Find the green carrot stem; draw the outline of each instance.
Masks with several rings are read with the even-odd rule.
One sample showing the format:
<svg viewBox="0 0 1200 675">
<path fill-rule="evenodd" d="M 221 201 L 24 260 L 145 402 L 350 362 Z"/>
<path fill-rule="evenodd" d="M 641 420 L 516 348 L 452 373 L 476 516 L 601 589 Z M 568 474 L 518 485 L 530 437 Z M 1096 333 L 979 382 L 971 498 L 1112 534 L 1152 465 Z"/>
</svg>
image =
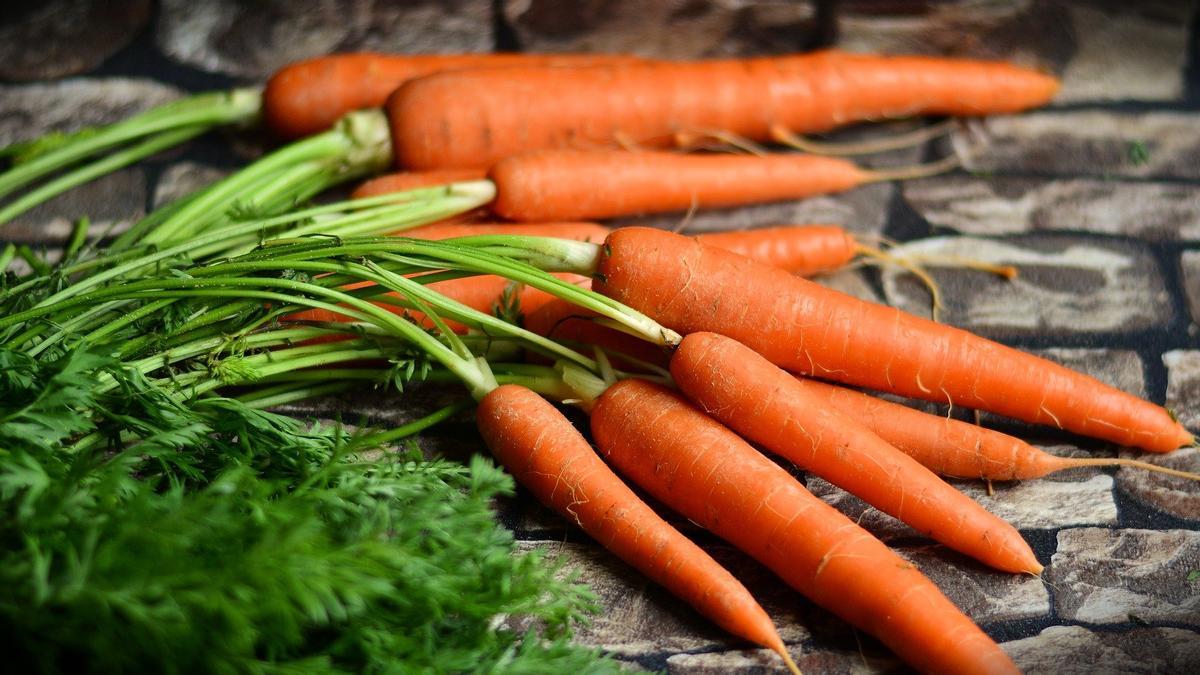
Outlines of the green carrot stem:
<svg viewBox="0 0 1200 675">
<path fill-rule="evenodd" d="M 68 261 L 72 259 L 82 248 L 86 241 L 91 222 L 89 218 L 85 216 L 76 220 L 73 226 L 71 235 L 65 248 L 60 263 L 60 268 Z"/>
<path fill-rule="evenodd" d="M 16 255 L 16 245 L 12 243 L 8 243 L 0 252 L 0 277 L 4 274 Z M 4 298 L 4 294 L 0 293 L 0 299 Z"/>
<path fill-rule="evenodd" d="M 350 446 L 356 448 L 381 446 L 410 436 L 425 430 L 468 409 L 474 405 L 474 401 L 464 400 L 442 408 L 424 417 L 393 429 L 359 437 L 351 441 Z"/>
<path fill-rule="evenodd" d="M 226 124 L 247 122 L 257 117 L 261 108 L 261 93 L 253 89 L 236 89 L 231 91 L 200 94 L 168 103 L 108 126 L 83 130 L 54 139 L 48 139 L 21 144 L 24 154 L 37 153 L 0 175 L 0 197 L 55 171 L 92 155 L 136 139 L 163 134 L 185 128 L 208 128 Z M 48 149 L 38 151 L 39 144 Z"/>
<path fill-rule="evenodd" d="M 99 161 L 78 168 L 48 182 L 27 193 L 0 209 L 0 224 L 6 223 L 36 206 L 73 188 L 110 173 L 163 150 L 178 145 L 207 131 L 209 127 L 199 125 L 163 132 L 131 147 L 110 155 Z"/>
<path fill-rule="evenodd" d="M 282 384 L 275 387 L 258 391 L 246 396 L 237 399 L 253 408 L 265 409 L 318 397 L 351 389 L 357 383 L 351 382 L 328 382 L 320 385 L 309 385 L 293 383 Z"/>
</svg>

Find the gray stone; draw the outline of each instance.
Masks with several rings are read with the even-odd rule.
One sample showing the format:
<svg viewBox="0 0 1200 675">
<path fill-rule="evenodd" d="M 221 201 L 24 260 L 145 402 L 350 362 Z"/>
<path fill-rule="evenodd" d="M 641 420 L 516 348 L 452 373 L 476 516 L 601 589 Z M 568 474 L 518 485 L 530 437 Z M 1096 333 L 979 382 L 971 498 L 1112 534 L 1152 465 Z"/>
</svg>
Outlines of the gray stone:
<svg viewBox="0 0 1200 675">
<path fill-rule="evenodd" d="M 615 226 L 641 225 L 688 233 L 733 230 L 789 224 L 837 224 L 856 234 L 876 236 L 881 234 L 887 222 L 887 209 L 895 188 L 890 184 L 878 183 L 841 194 L 812 197 L 808 199 L 721 209 L 702 209 L 690 214 L 677 213 L 616 219 L 611 224 Z"/>
<path fill-rule="evenodd" d="M 897 553 L 914 564 L 937 585 L 952 602 L 978 624 L 983 625 L 999 622 L 1038 618 L 1047 615 L 1050 610 L 1050 594 L 1042 580 L 1031 576 L 1007 574 L 984 569 L 979 565 L 967 562 L 963 557 L 941 546 L 928 546 L 913 548 L 898 548 Z"/>
<path fill-rule="evenodd" d="M 686 58 L 794 52 L 801 47 L 814 30 L 812 2 L 772 2 L 732 0 L 633 0 L 566 2 L 551 0 L 504 0 L 501 4 L 503 18 L 512 29 L 522 49 L 527 51 L 616 52 L 663 58 Z"/>
<path fill-rule="evenodd" d="M 44 0 L 35 7 L 27 8 L 33 3 L 24 3 L 27 9 L 0 25 L 0 79 L 23 81 L 57 78 L 89 71 L 129 44 L 149 20 L 152 7 L 150 0 L 127 0 L 117 3 L 94 0 Z"/>
<path fill-rule="evenodd" d="M 1183 275 L 1184 290 L 1187 298 L 1193 324 L 1200 324 L 1200 251 L 1184 251 L 1181 257 L 1181 267 Z"/>
<path fill-rule="evenodd" d="M 1038 480 L 993 484 L 990 496 L 985 484 L 975 481 L 946 480 L 951 484 L 978 502 L 987 510 L 1021 530 L 1044 529 L 1088 525 L 1111 525 L 1117 522 L 1117 510 L 1112 490 L 1113 480 L 1111 476 L 1098 473 L 1083 481 Z M 894 518 L 870 506 L 857 497 L 819 478 L 809 477 L 808 487 L 816 495 L 883 540 L 920 537 L 916 531 Z"/>
<path fill-rule="evenodd" d="M 1167 385 L 1165 406 L 1175 414 L 1184 426 L 1195 432 L 1200 428 L 1200 351 L 1178 350 L 1163 354 L 1163 361 L 1167 368 Z"/>
<path fill-rule="evenodd" d="M 883 303 L 872 286 L 868 283 L 861 270 L 853 269 L 844 269 L 836 272 L 815 276 L 813 280 L 821 285 L 868 302 Z"/>
<path fill-rule="evenodd" d="M 74 229 L 74 223 L 86 215 L 90 220 L 89 235 L 94 238 L 106 233 L 115 234 L 122 232 L 144 215 L 147 191 L 145 175 L 140 168 L 132 167 L 111 173 L 79 186 L 35 207 L 2 226 L 4 238 L 18 241 L 62 244 Z"/>
<path fill-rule="evenodd" d="M 451 0 L 443 3 L 430 0 L 394 3 L 377 0 L 325 0 L 303 3 L 275 0 L 248 4 L 232 0 L 198 3 L 185 0 L 164 0 L 158 21 L 157 41 L 161 49 L 175 60 L 203 69 L 251 78 L 263 78 L 290 62 L 335 52 L 357 51 L 414 52 L 474 52 L 491 50 L 494 42 L 489 0 Z"/>
<path fill-rule="evenodd" d="M 983 131 L 967 137 L 956 131 L 954 137 L 957 144 L 976 144 L 975 150 L 967 155 L 964 164 L 969 170 L 979 172 L 1021 172 L 1044 176 L 1119 176 L 1200 179 L 1200 163 L 1194 159 L 1200 154 L 1200 138 L 1195 133 L 1195 118 L 1191 115 L 1175 112 L 1120 112 L 1108 110 L 1072 110 L 1068 111 L 1035 111 L 1018 115 L 990 117 L 983 124 Z M 979 125 L 972 125 L 971 131 L 979 131 Z"/>
<path fill-rule="evenodd" d="M 1175 183 L 1137 182 L 1119 182 L 1088 179 L 1048 181 L 1030 178 L 999 176 L 984 177 L 955 175 L 901 183 L 902 197 L 918 213 L 933 225 L 953 229 L 965 234 L 996 235 L 1034 231 L 1084 231 L 1161 240 L 1200 239 L 1200 187 Z"/>
<path fill-rule="evenodd" d="M 1123 467 L 1116 473 L 1116 482 L 1118 489 L 1145 505 L 1180 518 L 1200 521 L 1200 486 L 1196 481 L 1149 471 L 1135 467 Z M 1200 475 L 1200 450 L 1193 447 L 1176 450 L 1166 455 L 1158 455 L 1142 452 L 1122 452 L 1123 457 Z"/>
<path fill-rule="evenodd" d="M 723 675 L 727 673 L 743 673 L 749 675 L 784 674 L 789 672 L 781 658 L 769 650 L 757 649 L 695 654 L 677 654 L 667 658 L 667 672 L 672 675 Z M 792 649 L 792 656 L 801 672 L 825 675 L 871 675 L 894 672 L 900 668 L 900 662 L 893 657 L 880 654 L 865 655 L 859 652 L 806 648 Z"/>
<path fill-rule="evenodd" d="M 153 208 L 157 209 L 170 203 L 229 175 L 231 171 L 188 161 L 184 161 L 172 165 L 164 170 L 160 174 L 154 191 Z"/>
<path fill-rule="evenodd" d="M 171 87 L 147 80 L 120 78 L 102 78 L 98 79 L 72 79 L 54 83 L 0 86 L 0 145 L 29 140 L 53 131 L 70 132 L 88 126 L 112 123 L 178 97 L 181 92 Z"/>
<path fill-rule="evenodd" d="M 970 237 L 932 238 L 917 241 L 892 249 L 895 255 L 932 258 L 964 259 L 1018 267 L 1019 277 L 1009 281 L 992 274 L 959 268 L 937 268 L 932 273 L 941 287 L 945 304 L 940 318 L 946 323 L 990 336 L 1063 334 L 1134 331 L 1169 324 L 1172 314 L 1170 300 L 1154 259 L 1144 246 L 1079 239 L 1066 236 L 1032 235 L 995 241 Z M 885 267 L 882 278 L 885 297 L 890 304 L 927 318 L 931 314 L 928 290 L 905 271 Z"/>
<path fill-rule="evenodd" d="M 1178 628 L 1136 628 L 1123 632 L 1095 632 L 1081 626 L 1050 626 L 1035 636 L 1003 643 L 1003 647 L 1026 675 L 1095 675 L 1103 673 L 1121 673 L 1138 674 L 1195 672 L 1200 662 L 1200 633 Z"/>
<path fill-rule="evenodd" d="M 1059 531 L 1056 550 L 1047 571 L 1048 582 L 1056 589 L 1055 606 L 1059 616 L 1066 620 L 1095 624 L 1124 624 L 1130 621 L 1167 622 L 1200 627 L 1200 585 L 1188 579 L 1189 572 L 1200 569 L 1200 532 L 1185 530 L 1162 531 L 1129 529 L 1076 528 Z"/>
<path fill-rule="evenodd" d="M 1188 50 L 1188 31 L 1195 9 L 1192 3 L 1152 2 L 1146 3 L 1028 0 L 1021 2 L 983 2 L 895 3 L 896 12 L 869 2 L 863 11 L 849 5 L 839 18 L 839 48 L 855 51 L 928 54 L 998 59 L 1045 67 L 1059 74 L 1064 85 L 1055 100 L 1062 102 L 1105 100 L 1176 100 L 1182 98 Z"/>
</svg>

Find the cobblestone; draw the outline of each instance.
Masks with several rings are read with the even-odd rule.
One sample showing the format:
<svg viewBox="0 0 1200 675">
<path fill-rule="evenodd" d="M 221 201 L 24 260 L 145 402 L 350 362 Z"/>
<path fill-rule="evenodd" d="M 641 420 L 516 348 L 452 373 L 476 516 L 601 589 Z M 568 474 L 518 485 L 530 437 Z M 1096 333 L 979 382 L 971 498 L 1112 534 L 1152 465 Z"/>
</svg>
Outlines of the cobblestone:
<svg viewBox="0 0 1200 675">
<path fill-rule="evenodd" d="M 23 81 L 57 78 L 82 73 L 92 69 L 129 44 L 148 21 L 152 10 L 151 0 L 126 0 L 116 3 L 93 0 L 42 0 L 36 7 L 28 8 L 32 3 L 24 3 L 26 10 L 6 8 L 6 13 L 13 12 L 0 26 L 0 79 Z"/>
<path fill-rule="evenodd" d="M 941 319 L 947 323 L 991 336 L 1131 331 L 1168 324 L 1172 315 L 1171 304 L 1153 258 L 1144 247 L 1074 238 L 1067 236 L 1033 235 L 989 241 L 972 237 L 940 237 L 921 240 L 896 249 L 895 253 L 946 257 L 1017 266 L 1020 276 L 1010 281 L 984 272 L 943 268 L 934 271 L 935 279 L 941 284 L 945 303 Z M 920 316 L 930 316 L 930 302 L 927 290 L 905 271 L 885 267 L 882 279 L 887 302 Z"/>
<path fill-rule="evenodd" d="M 1192 673 L 1200 662 L 1200 633 L 1178 628 L 1136 628 L 1122 632 L 1098 632 L 1079 626 L 1052 626 L 1033 637 L 1007 642 L 1002 645 L 1026 675 L 1094 675 L 1098 673 Z"/>
<path fill-rule="evenodd" d="M 1158 530 L 1079 528 L 1059 531 L 1057 548 L 1048 567 L 1047 580 L 1055 589 L 1055 608 L 1065 620 L 1094 624 L 1124 624 L 1132 621 L 1175 623 L 1200 628 L 1200 581 L 1187 579 L 1189 571 L 1200 569 L 1200 532 L 1185 530 Z"/>
</svg>

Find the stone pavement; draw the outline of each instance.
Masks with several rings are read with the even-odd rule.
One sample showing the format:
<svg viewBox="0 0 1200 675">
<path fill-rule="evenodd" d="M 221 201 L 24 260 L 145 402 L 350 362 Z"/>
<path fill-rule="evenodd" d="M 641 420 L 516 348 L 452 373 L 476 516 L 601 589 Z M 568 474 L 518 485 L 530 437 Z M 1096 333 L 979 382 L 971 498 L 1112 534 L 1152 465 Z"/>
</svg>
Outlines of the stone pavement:
<svg viewBox="0 0 1200 675">
<path fill-rule="evenodd" d="M 1200 64 L 1196 63 L 1197 2 L 1048 1 L 844 2 L 832 5 L 762 0 L 623 0 L 565 3 L 548 0 L 233 2 L 127 0 L 115 8 L 96 0 L 49 0 L 37 8 L 0 14 L 0 143 L 115 119 L 187 92 L 257 82 L 286 61 L 336 50 L 627 50 L 678 57 L 785 52 L 830 43 L 852 50 L 990 56 L 1043 65 L 1064 77 L 1062 95 L 1049 109 L 960 128 L 950 140 L 874 158 L 879 167 L 932 159 L 955 148 L 975 148 L 964 171 L 902 184 L 880 184 L 835 197 L 694 215 L 688 224 L 694 231 L 819 220 L 843 224 L 865 238 L 898 240 L 912 252 L 958 255 L 1020 267 L 1020 278 L 1010 282 L 970 270 L 935 270 L 946 297 L 945 321 L 1054 359 L 1172 408 L 1193 431 L 1200 430 Z M 1042 580 L 993 573 L 931 543 L 820 479 L 807 478 L 807 486 L 895 546 L 925 571 L 1031 673 L 1200 672 L 1200 487 L 1124 469 L 1071 471 L 1043 480 L 994 487 L 964 481 L 961 488 L 1022 529 L 1048 568 Z M 524 546 L 548 546 L 596 589 L 606 610 L 580 636 L 636 666 L 678 673 L 782 672 L 778 658 L 730 639 L 524 495 L 500 506 Z M 89 214 L 95 228 L 123 227 L 148 210 L 235 168 L 265 148 L 254 132 L 224 132 L 77 190 L 5 226 L 1 238 L 53 248 L 79 215 Z M 902 668 L 884 649 L 780 585 L 760 566 L 687 523 L 679 523 L 746 581 L 778 623 L 801 668 L 809 673 L 874 673 Z M 426 387 L 403 397 L 367 392 L 291 407 L 296 414 L 361 416 L 377 424 L 399 423 L 455 394 Z M 833 275 L 824 282 L 865 298 L 927 313 L 930 297 L 910 276 L 894 269 L 862 268 Z M 986 416 L 983 422 L 1019 433 L 1057 455 L 1113 456 L 1119 449 Z M 422 438 L 427 450 L 462 457 L 483 448 L 465 417 Z M 1151 461 L 1200 472 L 1200 452 L 1186 449 Z M 853 138 L 907 128 L 909 122 L 836 135 Z M 680 216 L 631 220 L 675 228 Z"/>
</svg>

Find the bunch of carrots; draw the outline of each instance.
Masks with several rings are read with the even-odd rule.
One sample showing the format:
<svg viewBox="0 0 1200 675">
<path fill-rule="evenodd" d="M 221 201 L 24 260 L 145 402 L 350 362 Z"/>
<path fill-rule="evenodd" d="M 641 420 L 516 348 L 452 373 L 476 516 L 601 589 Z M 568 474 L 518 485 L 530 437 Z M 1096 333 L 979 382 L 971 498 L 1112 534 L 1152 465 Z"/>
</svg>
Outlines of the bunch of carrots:
<svg viewBox="0 0 1200 675">
<path fill-rule="evenodd" d="M 445 362 L 479 401 L 476 420 L 489 449 L 527 489 L 611 551 L 734 635 L 777 652 L 793 671 L 799 672 L 767 613 L 736 578 L 654 512 L 618 475 L 753 556 L 806 596 L 883 642 L 923 673 L 1015 673 L 1010 658 L 918 570 L 853 521 L 818 499 L 750 442 L 830 481 L 932 538 L 1000 571 L 1038 575 L 1043 567 L 1019 532 L 940 478 L 1030 479 L 1075 466 L 1131 465 L 1173 473 L 1139 460 L 1055 458 L 1009 435 L 892 404 L 838 384 L 979 409 L 1160 454 L 1194 443 L 1194 437 L 1165 410 L 1061 366 L 956 329 L 831 291 L 803 277 L 844 267 L 858 255 L 882 255 L 836 226 L 775 228 L 689 237 L 647 228 L 609 229 L 588 219 L 796 198 L 947 169 L 952 161 L 886 171 L 867 171 L 840 156 L 758 152 L 760 142 L 812 148 L 801 136 L 851 123 L 922 114 L 973 115 L 1015 112 L 1049 102 L 1058 87 L 1054 77 L 1008 64 L 824 52 L 801 56 L 689 63 L 650 61 L 624 56 L 466 55 L 406 57 L 361 54 L 329 57 L 289 66 L 272 78 L 262 96 L 262 115 L 276 135 L 311 144 L 346 114 L 382 105 L 386 113 L 353 119 L 386 126 L 386 134 L 358 134 L 386 143 L 400 173 L 366 182 L 354 194 L 364 201 L 423 187 L 489 180 L 496 198 L 485 208 L 503 223 L 476 212 L 403 232 L 445 258 L 439 272 L 469 271 L 475 275 L 371 271 L 341 290 L 371 301 L 341 306 L 315 303 L 286 317 L 291 322 L 359 324 L 379 307 L 401 314 L 449 341 Z M 517 287 L 524 332 L 593 350 L 595 368 L 587 376 L 558 364 L 565 386 L 538 391 L 495 381 L 456 336 L 478 329 L 467 309 L 491 311 Z M 589 416 L 594 447 L 544 396 L 578 404 Z M 329 184 L 364 172 L 350 143 L 326 176 Z M 689 152 L 711 138 L 744 150 L 731 153 Z M 486 255 L 512 260 L 490 275 L 472 267 Z M 147 225 L 145 243 L 167 236 Z M 193 199 L 217 193 L 234 183 L 219 183 Z"/>
</svg>

